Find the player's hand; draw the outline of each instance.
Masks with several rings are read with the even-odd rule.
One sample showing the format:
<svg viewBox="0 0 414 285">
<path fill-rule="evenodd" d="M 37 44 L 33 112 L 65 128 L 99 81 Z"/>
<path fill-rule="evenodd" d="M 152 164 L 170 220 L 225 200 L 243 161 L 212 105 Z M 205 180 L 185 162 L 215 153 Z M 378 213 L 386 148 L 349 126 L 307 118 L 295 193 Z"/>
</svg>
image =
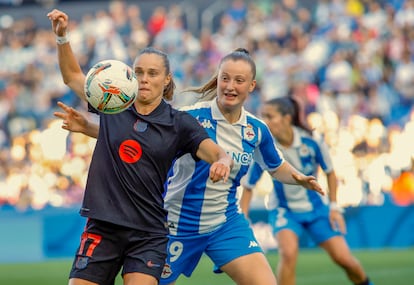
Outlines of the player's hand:
<svg viewBox="0 0 414 285">
<path fill-rule="evenodd" d="M 330 211 L 329 218 L 331 226 L 334 231 L 338 231 L 342 233 L 342 234 L 346 234 L 346 226 L 345 221 L 343 217 L 342 213 L 334 209 L 331 209 Z"/>
<path fill-rule="evenodd" d="M 87 119 L 79 112 L 72 108 L 61 102 L 57 102 L 58 106 L 65 112 L 54 112 L 53 114 L 57 117 L 63 119 L 62 128 L 69 131 L 76 132 L 84 133 L 86 131 L 88 123 Z"/>
<path fill-rule="evenodd" d="M 231 159 L 226 160 L 224 159 L 217 160 L 219 161 L 213 163 L 210 168 L 210 178 L 213 182 L 217 182 L 221 180 L 222 180 L 227 183 L 228 177 L 229 177 L 233 162 Z"/>
<path fill-rule="evenodd" d="M 58 36 L 65 36 L 68 25 L 69 19 L 68 15 L 60 10 L 55 9 L 53 10 L 47 14 L 47 16 L 51 22 L 53 32 Z"/>
<path fill-rule="evenodd" d="M 325 194 L 317 180 L 314 176 L 309 176 L 301 175 L 294 173 L 293 172 L 292 176 L 296 181 L 297 183 L 301 185 L 305 188 L 308 189 L 313 190 L 321 194 L 321 195 L 325 195 Z"/>
</svg>

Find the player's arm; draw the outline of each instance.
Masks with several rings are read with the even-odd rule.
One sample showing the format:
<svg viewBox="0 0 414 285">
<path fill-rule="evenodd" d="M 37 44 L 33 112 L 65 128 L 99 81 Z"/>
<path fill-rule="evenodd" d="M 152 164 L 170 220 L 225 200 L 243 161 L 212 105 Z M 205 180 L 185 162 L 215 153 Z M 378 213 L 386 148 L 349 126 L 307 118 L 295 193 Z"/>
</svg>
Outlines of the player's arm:
<svg viewBox="0 0 414 285">
<path fill-rule="evenodd" d="M 211 139 L 204 139 L 200 144 L 196 154 L 198 158 L 199 158 L 211 164 L 210 171 L 210 179 L 215 182 L 222 180 L 226 182 L 230 174 L 230 172 L 233 166 L 233 161 L 230 156 L 226 154 L 226 152 Z"/>
<path fill-rule="evenodd" d="M 261 168 L 259 164 L 253 161 L 249 166 L 248 170 L 245 176 L 242 180 L 242 195 L 240 199 L 240 207 L 246 218 L 249 218 L 249 213 L 250 205 L 253 195 L 253 189 L 261 177 L 263 173 L 263 169 Z"/>
<path fill-rule="evenodd" d="M 57 35 L 57 46 L 58 60 L 61 73 L 64 83 L 70 88 L 77 94 L 79 98 L 86 101 L 84 93 L 84 88 L 85 76 L 81 69 L 79 64 L 66 37 L 67 37 L 67 31 L 69 20 L 68 15 L 60 10 L 55 9 L 50 12 L 47 15 L 51 22 L 53 32 Z"/>
<path fill-rule="evenodd" d="M 270 172 L 271 176 L 281 182 L 287 184 L 300 185 L 308 189 L 313 190 L 323 195 L 324 195 L 322 188 L 314 176 L 307 176 L 297 170 L 288 162 L 285 159 L 282 164 L 275 170 Z"/>
<path fill-rule="evenodd" d="M 250 205 L 253 195 L 253 189 L 247 186 L 243 185 L 243 188 L 242 195 L 240 199 L 240 206 L 242 211 L 247 219 L 249 218 L 249 213 Z"/>
<path fill-rule="evenodd" d="M 54 116 L 63 119 L 62 128 L 69 131 L 82 133 L 86 135 L 94 138 L 98 138 L 99 129 L 99 125 L 88 121 L 81 113 L 61 102 L 57 102 L 58 106 L 64 111 L 62 112 L 54 112 Z"/>
<path fill-rule="evenodd" d="M 339 231 L 344 234 L 346 233 L 346 224 L 342 214 L 343 213 L 343 209 L 337 203 L 337 179 L 336 175 L 334 171 L 332 171 L 326 174 L 326 176 L 328 189 L 328 193 L 330 204 L 330 214 L 329 216 L 331 227 L 335 230 Z"/>
</svg>

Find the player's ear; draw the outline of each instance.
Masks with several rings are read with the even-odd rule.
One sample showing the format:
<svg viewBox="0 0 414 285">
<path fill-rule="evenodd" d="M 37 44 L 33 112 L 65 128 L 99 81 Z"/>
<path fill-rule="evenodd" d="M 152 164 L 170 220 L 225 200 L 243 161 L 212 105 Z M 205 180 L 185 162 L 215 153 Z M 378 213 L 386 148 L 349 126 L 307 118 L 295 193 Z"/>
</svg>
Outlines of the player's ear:
<svg viewBox="0 0 414 285">
<path fill-rule="evenodd" d="M 172 75 L 170 72 L 166 77 L 164 84 L 164 86 L 168 86 L 172 79 Z"/>
<path fill-rule="evenodd" d="M 249 87 L 249 93 L 253 92 L 253 91 L 255 88 L 256 84 L 256 80 L 252 80 L 252 81 Z"/>
</svg>

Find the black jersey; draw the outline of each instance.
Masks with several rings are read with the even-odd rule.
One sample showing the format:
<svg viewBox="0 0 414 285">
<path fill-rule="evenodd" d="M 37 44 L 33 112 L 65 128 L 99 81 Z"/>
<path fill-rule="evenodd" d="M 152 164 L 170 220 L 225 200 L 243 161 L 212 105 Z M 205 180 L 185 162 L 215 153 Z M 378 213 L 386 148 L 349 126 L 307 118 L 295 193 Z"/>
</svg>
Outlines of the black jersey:
<svg viewBox="0 0 414 285">
<path fill-rule="evenodd" d="M 185 112 L 174 109 L 167 102 L 163 101 L 150 115 L 139 115 L 133 107 L 117 114 L 100 114 L 100 128 L 89 171 L 83 203 L 80 213 L 84 216 L 144 231 L 156 233 L 166 233 L 166 211 L 163 207 L 163 198 L 164 186 L 169 168 L 175 158 L 185 153 L 190 153 L 195 157 L 199 144 L 209 136 L 194 117 Z"/>
</svg>

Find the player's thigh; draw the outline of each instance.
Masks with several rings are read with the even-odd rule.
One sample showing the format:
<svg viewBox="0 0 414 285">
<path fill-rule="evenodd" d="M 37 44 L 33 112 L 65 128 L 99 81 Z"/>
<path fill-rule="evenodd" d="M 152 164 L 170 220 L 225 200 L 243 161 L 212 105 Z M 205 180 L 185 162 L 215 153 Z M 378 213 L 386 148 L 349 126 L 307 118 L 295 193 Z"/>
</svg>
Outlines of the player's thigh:
<svg viewBox="0 0 414 285">
<path fill-rule="evenodd" d="M 275 238 L 277 242 L 278 246 L 278 251 L 280 256 L 285 259 L 296 259 L 299 249 L 299 238 L 296 233 L 292 230 L 288 228 L 284 228 L 276 233 Z"/>
<path fill-rule="evenodd" d="M 124 281 L 123 284 L 126 285 L 157 285 L 159 284 L 157 279 L 153 276 L 147 274 L 139 273 L 128 273 L 123 276 Z"/>
<path fill-rule="evenodd" d="M 353 262 L 354 259 L 351 252 L 349 247 L 344 237 L 342 236 L 337 235 L 337 236 L 332 237 L 325 241 L 320 244 L 320 247 L 324 249 L 329 254 L 332 259 L 339 263 L 349 263 Z"/>
<path fill-rule="evenodd" d="M 100 285 L 97 283 L 81 279 L 76 278 L 72 278 L 70 279 L 68 284 L 71 285 Z"/>
<path fill-rule="evenodd" d="M 227 274 L 234 280 L 236 284 L 241 285 L 275 285 L 277 284 L 275 276 L 264 254 L 259 252 L 258 252 L 247 255 L 245 255 L 235 259 L 232 261 L 221 267 L 221 270 Z"/>
<path fill-rule="evenodd" d="M 211 235 L 208 241 L 208 245 L 205 251 L 214 263 L 215 267 L 214 272 L 219 273 L 221 267 L 237 258 L 254 253 L 262 252 L 262 250 L 254 235 L 254 233 L 244 215 L 240 214 L 225 223 L 216 231 Z"/>
</svg>

